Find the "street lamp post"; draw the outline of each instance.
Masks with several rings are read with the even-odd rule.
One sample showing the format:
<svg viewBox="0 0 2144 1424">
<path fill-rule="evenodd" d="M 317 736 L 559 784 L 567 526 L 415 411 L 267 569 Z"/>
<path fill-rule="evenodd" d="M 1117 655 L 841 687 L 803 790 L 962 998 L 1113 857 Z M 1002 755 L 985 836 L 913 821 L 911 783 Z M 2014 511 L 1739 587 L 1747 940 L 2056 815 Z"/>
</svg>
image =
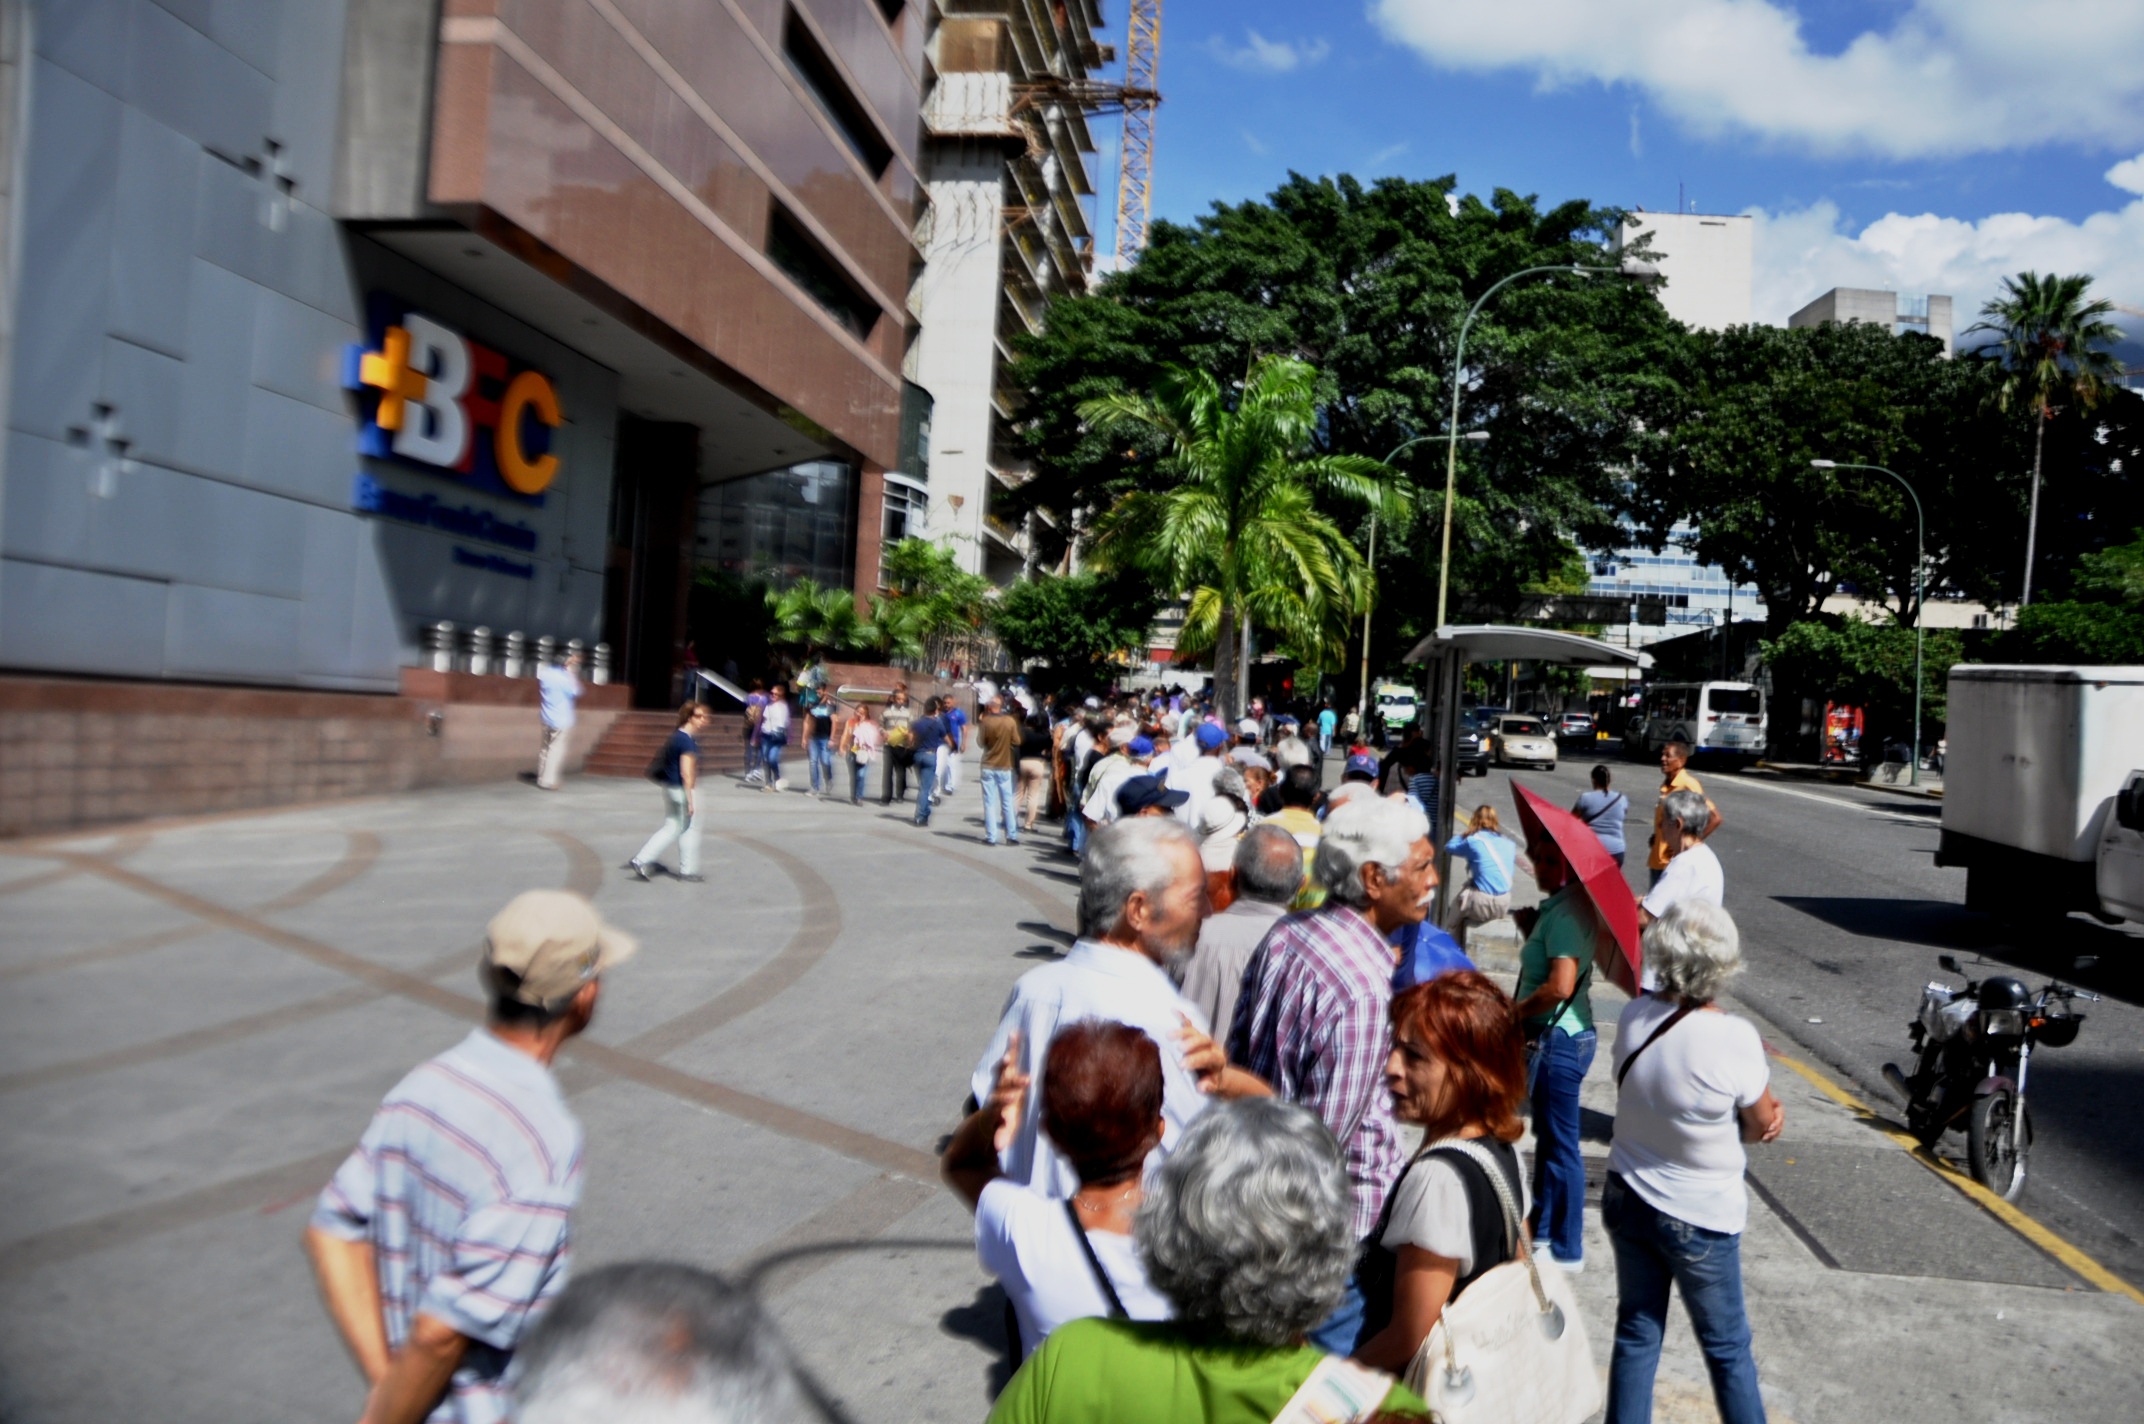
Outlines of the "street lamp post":
<svg viewBox="0 0 2144 1424">
<path fill-rule="evenodd" d="M 1366 720 L 1368 711 L 1368 681 L 1370 650 L 1371 609 L 1367 607 L 1364 613 L 1357 718 Z M 1416 445 L 1442 438 L 1435 435 L 1424 435 L 1407 440 L 1388 454 L 1381 463 L 1389 466 L 1398 456 Z M 1374 579 L 1375 542 L 1377 531 L 1377 517 L 1373 509 L 1370 520 L 1367 561 Z M 1476 443 L 1487 441 L 1490 432 L 1477 430 L 1463 433 L 1460 438 Z"/>
<path fill-rule="evenodd" d="M 1470 327 L 1485 303 L 1506 285 L 1528 276 L 1560 273 L 1583 276 L 1617 275 L 1641 279 L 1656 279 L 1660 273 L 1653 264 L 1626 257 L 1616 267 L 1594 267 L 1577 264 L 1551 264 L 1521 269 L 1496 282 L 1474 302 L 1460 328 L 1453 364 L 1451 413 L 1447 436 L 1448 454 L 1436 627 L 1444 627 L 1447 616 L 1449 559 L 1455 498 L 1457 444 L 1459 439 L 1459 412 L 1465 340 Z"/>
<path fill-rule="evenodd" d="M 1925 623 L 1925 519 L 1922 505 L 1915 490 L 1903 477 L 1885 467 L 1812 458 L 1810 466 L 1822 469 L 1856 470 L 1879 473 L 1888 476 L 1906 490 L 1915 507 L 1917 526 L 1916 557 L 1915 685 L 1913 749 L 1909 783 L 1918 787 L 1921 756 L 1923 683 L 1923 647 Z"/>
</svg>

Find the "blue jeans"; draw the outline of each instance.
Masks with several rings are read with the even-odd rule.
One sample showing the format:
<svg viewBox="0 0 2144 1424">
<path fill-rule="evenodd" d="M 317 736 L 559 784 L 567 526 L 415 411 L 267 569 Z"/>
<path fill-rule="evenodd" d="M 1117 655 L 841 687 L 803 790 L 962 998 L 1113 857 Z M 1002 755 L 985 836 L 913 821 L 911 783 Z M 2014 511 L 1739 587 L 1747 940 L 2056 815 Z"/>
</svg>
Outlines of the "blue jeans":
<svg viewBox="0 0 2144 1424">
<path fill-rule="evenodd" d="M 807 750 L 810 773 L 811 788 L 814 793 L 830 793 L 834 787 L 833 759 L 830 738 L 813 737 L 808 741 Z"/>
<path fill-rule="evenodd" d="M 1722 1424 L 1764 1424 L 1766 1416 L 1760 1393 L 1739 1269 L 1739 1235 L 1704 1229 L 1664 1214 L 1629 1188 L 1619 1175 L 1610 1174 L 1604 1191 L 1603 1218 L 1617 1262 L 1618 1309 L 1609 1380 L 1606 1424 L 1650 1424 L 1656 1371 L 1665 1327 L 1671 1284 L 1679 1289 L 1707 1364 Z"/>
<path fill-rule="evenodd" d="M 862 804 L 866 795 L 866 784 L 870 767 L 869 763 L 859 760 L 855 753 L 850 753 L 849 758 L 852 781 L 852 804 Z"/>
<path fill-rule="evenodd" d="M 1092 832 L 1091 827 L 1076 803 L 1067 808 L 1067 831 L 1069 836 L 1072 854 L 1076 857 L 1083 857 L 1087 842 Z"/>
<path fill-rule="evenodd" d="M 1592 1029 L 1573 1035 L 1552 1029 L 1543 1036 L 1532 1094 L 1532 1107 L 1535 1138 L 1533 1223 L 1536 1240 L 1544 1240 L 1558 1260 L 1575 1261 L 1583 1258 L 1583 1211 L 1586 1183 L 1580 1144 L 1580 1089 L 1595 1055 L 1597 1036 Z"/>
<path fill-rule="evenodd" d="M 1331 1313 L 1307 1334 L 1308 1342 L 1332 1354 L 1344 1356 L 1355 1350 L 1365 1317 L 1365 1302 L 1359 1277 L 1361 1255 L 1358 1251 L 1356 1270 L 1350 1272 L 1343 1294 Z"/>
<path fill-rule="evenodd" d="M 986 842 L 997 845 L 1002 840 L 1016 845 L 1019 838 L 1013 803 L 1013 771 L 1009 769 L 994 769 L 986 767 L 979 772 L 983 804 Z"/>
<path fill-rule="evenodd" d="M 931 814 L 936 768 L 935 752 L 926 752 L 915 755 L 913 769 L 915 779 L 916 801 L 915 824 L 927 825 Z"/>
<path fill-rule="evenodd" d="M 772 786 L 781 779 L 781 756 L 786 743 L 785 738 L 781 740 L 763 739 L 762 746 L 762 754 L 764 766 L 764 778 L 767 785 Z"/>
</svg>

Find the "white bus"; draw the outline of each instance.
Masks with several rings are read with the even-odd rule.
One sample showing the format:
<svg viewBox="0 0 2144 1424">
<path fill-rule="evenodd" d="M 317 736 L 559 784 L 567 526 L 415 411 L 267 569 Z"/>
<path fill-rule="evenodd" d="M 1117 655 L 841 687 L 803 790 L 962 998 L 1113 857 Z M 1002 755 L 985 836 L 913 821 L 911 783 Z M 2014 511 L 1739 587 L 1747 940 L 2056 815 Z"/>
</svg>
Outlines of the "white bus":
<svg viewBox="0 0 2144 1424">
<path fill-rule="evenodd" d="M 1661 684 L 1646 689 L 1639 712 L 1626 729 L 1626 752 L 1652 759 L 1669 740 L 1680 740 L 1692 747 L 1693 760 L 1704 758 L 1745 762 L 1754 761 L 1763 754 L 1767 744 L 1768 720 L 1762 690 L 1744 682 L 1709 681 L 1698 683 Z"/>
</svg>

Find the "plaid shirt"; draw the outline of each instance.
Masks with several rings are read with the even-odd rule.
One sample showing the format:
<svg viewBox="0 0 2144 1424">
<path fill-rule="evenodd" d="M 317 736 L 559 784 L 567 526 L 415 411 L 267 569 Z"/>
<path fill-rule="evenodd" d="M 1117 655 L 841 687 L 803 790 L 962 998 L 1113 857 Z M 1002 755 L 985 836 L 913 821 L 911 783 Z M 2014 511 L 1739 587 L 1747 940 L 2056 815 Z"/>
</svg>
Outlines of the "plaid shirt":
<svg viewBox="0 0 2144 1424">
<path fill-rule="evenodd" d="M 1354 1193 L 1353 1225 L 1358 1241 L 1375 1231 L 1387 1193 L 1399 1174 L 1403 1157 L 1384 1072 L 1391 1048 L 1388 1016 L 1395 952 L 1361 913 L 1347 906 L 1331 906 L 1281 919 L 1251 958 L 1229 1036 L 1228 1058 L 1264 1078 L 1282 1098 L 1313 1110 L 1340 1141 Z"/>
<path fill-rule="evenodd" d="M 419 1312 L 448 1325 L 472 1341 L 443 1401 L 429 1417 L 433 1424 L 495 1424 L 508 1418 L 508 1399 L 500 1381 L 512 1350 L 536 1311 L 564 1286 L 569 1264 L 569 1218 L 580 1193 L 582 1134 L 548 1068 L 479 1028 L 452 1049 L 419 1066 L 390 1091 L 355 1149 L 321 1195 L 312 1223 L 328 1233 L 373 1245 L 389 1347 L 401 1348 Z"/>
</svg>

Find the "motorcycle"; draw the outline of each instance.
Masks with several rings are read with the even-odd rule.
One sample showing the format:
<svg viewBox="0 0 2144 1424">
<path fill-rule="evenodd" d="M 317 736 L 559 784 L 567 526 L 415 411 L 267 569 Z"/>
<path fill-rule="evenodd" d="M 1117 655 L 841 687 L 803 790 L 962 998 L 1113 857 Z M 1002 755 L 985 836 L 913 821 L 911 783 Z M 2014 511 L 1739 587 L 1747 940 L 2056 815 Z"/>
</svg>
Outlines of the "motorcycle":
<svg viewBox="0 0 2144 1424">
<path fill-rule="evenodd" d="M 2023 1191 L 2032 1134 L 2026 1099 L 2029 1063 L 2035 1046 L 2060 1047 L 2073 1043 L 2086 1016 L 2074 1010 L 2075 1000 L 2098 1001 L 2099 995 L 2052 980 L 2035 994 L 2021 981 L 2005 974 L 1957 987 L 1935 980 L 1924 985 L 1919 1012 L 1907 1027 L 1918 1060 L 1910 1076 L 1894 1063 L 1884 1064 L 1883 1076 L 1907 1101 L 1908 1127 L 1925 1148 L 1933 1148 L 1945 1133 L 1964 1124 L 1971 1176 L 2009 1202 Z M 1954 955 L 1939 956 L 1939 967 L 1952 974 L 1964 974 Z M 2080 957 L 2077 969 L 2092 967 L 2095 957 Z"/>
</svg>

